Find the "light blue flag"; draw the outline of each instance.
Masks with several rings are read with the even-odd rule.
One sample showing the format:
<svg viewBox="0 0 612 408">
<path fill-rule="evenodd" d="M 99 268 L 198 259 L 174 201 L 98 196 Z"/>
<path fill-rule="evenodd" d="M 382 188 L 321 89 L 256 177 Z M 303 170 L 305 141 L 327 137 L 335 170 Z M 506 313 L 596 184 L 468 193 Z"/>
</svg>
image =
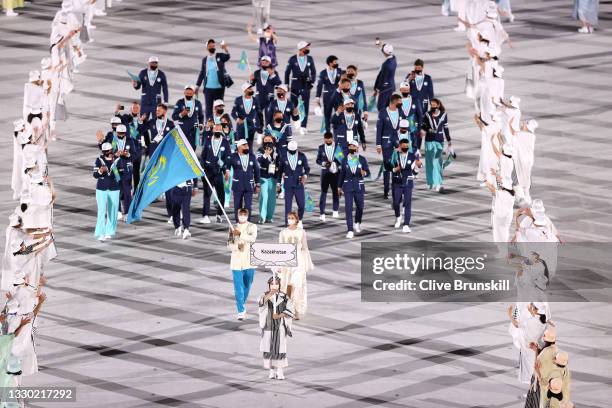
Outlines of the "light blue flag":
<svg viewBox="0 0 612 408">
<path fill-rule="evenodd" d="M 303 121 L 306 115 L 305 112 L 305 108 L 304 103 L 301 96 L 300 96 L 298 100 L 298 105 L 299 119 L 300 123 Z"/>
<path fill-rule="evenodd" d="M 139 76 L 136 75 L 132 73 L 128 70 L 127 71 L 128 76 L 132 79 L 131 80 L 138 82 L 140 82 L 140 80 Z"/>
<path fill-rule="evenodd" d="M 377 101 L 376 96 L 372 95 L 370 98 L 368 105 L 368 111 L 371 113 L 376 113 L 377 111 Z"/>
<path fill-rule="evenodd" d="M 141 219 L 143 210 L 160 195 L 177 185 L 189 179 L 200 178 L 204 174 L 196 155 L 180 128 L 176 127 L 166 134 L 150 159 L 141 178 L 128 212 L 127 222 L 132 223 Z"/>
<path fill-rule="evenodd" d="M 305 211 L 309 213 L 313 213 L 315 206 L 315 202 L 312 196 L 308 190 L 306 190 L 305 193 Z"/>
<path fill-rule="evenodd" d="M 241 54 L 239 62 L 237 68 L 242 71 L 244 71 L 247 69 L 248 65 L 248 56 L 246 50 L 243 50 Z"/>
<path fill-rule="evenodd" d="M 326 127 L 325 118 L 322 118 L 321 126 L 320 129 L 320 133 L 322 134 L 326 133 L 327 129 Z"/>
</svg>

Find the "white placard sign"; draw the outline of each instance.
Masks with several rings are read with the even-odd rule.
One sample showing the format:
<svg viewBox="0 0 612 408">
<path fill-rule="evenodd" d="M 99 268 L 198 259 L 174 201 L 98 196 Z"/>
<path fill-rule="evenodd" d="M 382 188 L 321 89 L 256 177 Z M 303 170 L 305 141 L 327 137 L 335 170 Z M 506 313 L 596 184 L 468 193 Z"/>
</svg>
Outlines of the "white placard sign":
<svg viewBox="0 0 612 408">
<path fill-rule="evenodd" d="M 251 266 L 284 267 L 297 267 L 297 250 L 295 244 L 271 243 L 255 243 L 251 245 L 250 259 Z"/>
</svg>

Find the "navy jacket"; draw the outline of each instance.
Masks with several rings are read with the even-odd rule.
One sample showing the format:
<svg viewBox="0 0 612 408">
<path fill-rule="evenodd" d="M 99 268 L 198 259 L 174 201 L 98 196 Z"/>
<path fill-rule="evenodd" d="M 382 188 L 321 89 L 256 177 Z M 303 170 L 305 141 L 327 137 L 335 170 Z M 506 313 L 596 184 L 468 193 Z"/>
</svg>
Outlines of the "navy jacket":
<svg viewBox="0 0 612 408">
<path fill-rule="evenodd" d="M 450 133 L 448 127 L 448 120 L 446 112 L 440 114 L 438 117 L 434 118 L 431 112 L 427 112 L 424 117 L 423 121 L 422 128 L 426 133 L 425 140 L 426 142 L 435 141 L 444 144 L 445 137 L 450 144 L 451 140 Z"/>
<path fill-rule="evenodd" d="M 260 184 L 260 170 L 258 162 L 255 155 L 249 152 L 249 159 L 246 172 L 243 168 L 238 152 L 234 152 L 230 157 L 228 169 L 233 169 L 233 176 L 232 191 L 254 191 L 255 187 Z"/>
<path fill-rule="evenodd" d="M 433 82 L 431 76 L 427 74 L 424 74 L 424 80 L 420 89 L 417 88 L 416 79 L 409 80 L 411 94 L 415 100 L 419 103 L 422 113 L 428 112 L 429 108 L 429 103 L 434 97 L 434 93 Z"/>
<path fill-rule="evenodd" d="M 145 142 L 147 146 L 147 154 L 151 156 L 165 135 L 172 130 L 175 126 L 173 121 L 167 118 L 161 131 L 162 132 L 158 131 L 157 126 L 156 117 L 151 119 L 146 123 L 147 131 L 145 134 Z"/>
<path fill-rule="evenodd" d="M 320 71 L 317 84 L 316 97 L 318 98 L 323 97 L 323 103 L 327 105 L 333 102 L 340 80 L 340 78 L 343 72 L 340 68 L 336 68 L 336 74 L 333 82 L 329 79 L 327 68 Z"/>
<path fill-rule="evenodd" d="M 131 113 L 129 114 L 120 116 L 122 123 L 126 126 L 127 130 L 127 136 L 131 138 L 134 142 L 133 160 L 139 160 L 141 157 L 145 146 L 141 142 L 141 138 L 145 137 L 145 145 L 146 143 L 147 124 L 143 122 L 140 122 L 140 118 L 137 115 L 135 119 Z"/>
<path fill-rule="evenodd" d="M 247 113 L 245 109 L 243 101 L 244 97 L 240 96 L 235 99 L 231 114 L 233 120 L 242 119 L 246 122 L 249 133 L 262 131 L 262 115 L 258 100 L 256 98 L 252 98 L 252 105 L 251 110 Z M 236 136 L 237 140 L 244 138 L 248 135 L 244 135 L 244 122 L 241 126 L 236 123 Z"/>
<path fill-rule="evenodd" d="M 172 114 L 172 118 L 176 125 L 180 125 L 181 129 L 186 136 L 193 135 L 195 134 L 196 130 L 195 128 L 200 124 L 204 123 L 204 116 L 202 108 L 201 102 L 194 97 L 192 100 L 194 101 L 194 111 L 190 118 L 190 116 L 181 117 L 180 114 L 185 107 L 185 100 L 183 97 L 176 102 L 174 110 Z"/>
<path fill-rule="evenodd" d="M 93 177 L 97 179 L 96 190 L 108 190 L 115 191 L 120 189 L 120 185 L 112 171 L 110 171 L 112 165 L 115 159 L 107 160 L 103 156 L 99 156 L 94 162 L 93 171 Z M 100 167 L 104 165 L 109 171 L 100 174 L 99 171 Z"/>
<path fill-rule="evenodd" d="M 285 82 L 288 86 L 290 91 L 295 93 L 300 90 L 313 88 L 316 78 L 316 71 L 313 57 L 309 55 L 306 55 L 306 65 L 303 72 L 300 68 L 297 55 L 294 55 L 289 58 L 285 72 Z"/>
<path fill-rule="evenodd" d="M 260 168 L 260 177 L 266 179 L 273 178 L 278 181 L 280 176 L 279 167 L 279 158 L 280 156 L 277 150 L 278 149 L 274 149 L 272 155 L 268 157 L 264 156 L 264 148 L 262 145 L 257 151 L 257 158 Z M 275 165 L 275 170 L 273 174 L 269 172 L 269 168 L 272 163 Z"/>
<path fill-rule="evenodd" d="M 325 149 L 325 142 L 324 144 L 319 145 L 316 159 L 316 163 L 321 166 L 321 175 L 322 177 L 330 173 L 329 169 L 327 165 L 333 163 L 331 162 L 335 162 L 339 170 L 340 164 L 334 157 L 335 150 L 337 145 L 335 143 L 331 143 L 333 147 L 331 160 L 327 156 Z"/>
<path fill-rule="evenodd" d="M 346 156 L 342 162 L 339 171 L 339 175 L 338 186 L 342 188 L 344 192 L 354 192 L 365 193 L 365 188 L 364 179 L 370 176 L 370 171 L 367 160 L 363 155 L 359 155 L 359 163 L 355 173 L 351 172 L 348 162 L 350 156 Z M 364 170 L 367 174 L 363 177 L 362 175 L 360 170 Z"/>
<path fill-rule="evenodd" d="M 263 70 L 259 69 L 254 72 L 254 78 L 251 84 L 255 86 L 256 90 L 256 97 L 259 103 L 259 105 L 262 109 L 266 107 L 272 98 L 274 97 L 275 87 L 281 85 L 281 79 L 275 70 L 274 76 L 268 78 L 264 85 L 262 81 L 260 73 Z"/>
<path fill-rule="evenodd" d="M 346 133 L 351 129 L 349 129 L 346 120 L 345 112 L 338 114 L 334 111 L 331 121 L 335 142 L 336 143 L 341 146 L 345 153 L 348 151 L 348 145 L 349 141 Z M 356 140 L 361 144 L 365 144 L 365 134 L 362 120 L 358 114 L 354 112 L 354 118 L 355 118 L 352 129 L 353 132 L 353 139 Z"/>
<path fill-rule="evenodd" d="M 408 155 L 405 167 L 401 168 L 400 152 L 395 151 L 391 159 L 391 166 L 394 170 L 399 164 L 401 169 L 398 173 L 394 171 L 392 173 L 392 184 L 399 185 L 405 185 L 408 180 L 412 180 L 419 173 L 418 168 L 414 164 L 417 160 L 417 155 L 411 151 L 406 154 Z"/>
<path fill-rule="evenodd" d="M 291 101 L 287 99 L 287 103 L 285 108 L 283 112 L 283 119 L 284 123 L 289 124 L 291 123 L 291 120 L 295 121 L 299 120 L 299 114 L 294 114 L 293 112 L 295 108 Z M 272 123 L 273 119 L 274 112 L 281 110 L 279 108 L 277 99 L 273 98 L 269 104 L 266 111 L 265 116 L 265 120 L 267 124 Z"/>
<path fill-rule="evenodd" d="M 218 80 L 222 88 L 225 88 L 225 72 L 226 74 L 225 64 L 230 58 L 230 53 L 215 53 L 213 57 L 215 58 L 217 65 L 217 70 Z M 200 87 L 203 82 L 206 86 L 207 70 L 207 59 L 212 56 L 208 55 L 202 59 L 201 68 L 197 79 L 196 86 Z"/>
<path fill-rule="evenodd" d="M 224 136 L 220 138 L 221 143 L 216 155 L 213 150 L 212 138 L 207 138 L 204 144 L 201 155 L 201 163 L 207 175 L 220 175 L 224 173 L 229 164 L 231 154 L 231 150 L 229 142 Z"/>
<path fill-rule="evenodd" d="M 295 169 L 292 169 L 289 163 L 288 153 L 284 151 L 279 159 L 279 170 L 282 177 L 285 189 L 290 188 L 295 188 L 299 189 L 304 187 L 302 183 L 300 183 L 300 177 L 309 175 L 310 169 L 306 155 L 298 150 L 297 155 L 298 155 Z"/>
<path fill-rule="evenodd" d="M 281 154 L 287 150 L 287 145 L 293 138 L 292 133 L 292 129 L 291 125 L 283 124 L 280 129 L 278 129 L 268 124 L 264 130 L 264 135 L 273 135 L 276 139 L 276 147 L 279 154 Z"/>
<path fill-rule="evenodd" d="M 401 112 L 398 116 L 398 120 L 395 127 L 388 114 L 388 108 L 379 112 L 376 127 L 376 145 L 382 147 L 382 149 L 387 151 L 397 147 L 398 140 L 399 122 L 401 119 Z"/>
<path fill-rule="evenodd" d="M 393 54 L 393 56 L 386 58 L 381 67 L 375 80 L 374 89 L 381 93 L 393 92 L 396 88 L 394 79 L 397 66 L 396 58 Z"/>
<path fill-rule="evenodd" d="M 163 102 L 167 104 L 169 96 L 167 80 L 164 72 L 158 69 L 158 72 L 156 80 L 153 86 L 150 85 L 148 79 L 148 69 L 142 69 L 139 74 L 139 81 L 134 89 L 142 89 L 141 94 L 141 105 L 149 107 L 155 106 L 162 101 L 162 91 L 163 93 Z"/>
</svg>

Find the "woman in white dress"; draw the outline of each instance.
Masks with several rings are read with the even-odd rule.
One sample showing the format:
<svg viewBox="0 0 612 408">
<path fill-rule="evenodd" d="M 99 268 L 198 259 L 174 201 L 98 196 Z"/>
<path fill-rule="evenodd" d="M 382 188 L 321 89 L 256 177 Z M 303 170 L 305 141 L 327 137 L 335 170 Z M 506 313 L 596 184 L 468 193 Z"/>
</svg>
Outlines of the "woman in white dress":
<svg viewBox="0 0 612 408">
<path fill-rule="evenodd" d="M 518 378 L 521 383 L 529 384 L 534 371 L 535 363 L 535 354 L 530 347 L 530 343 L 537 343 L 542 336 L 547 326 L 546 302 L 527 303 L 525 310 L 524 304 L 517 304 L 510 307 L 508 311 L 511 322 L 509 330 L 513 338 L 514 345 L 519 349 L 519 361 Z"/>
<path fill-rule="evenodd" d="M 295 309 L 295 318 L 297 321 L 301 317 L 306 314 L 307 306 L 307 281 L 306 276 L 308 271 L 314 269 L 307 243 L 306 232 L 299 224 L 299 219 L 296 212 L 290 212 L 287 217 L 288 223 L 288 227 L 282 230 L 279 235 L 279 243 L 286 243 L 295 244 L 297 248 L 297 259 L 298 263 L 297 267 L 282 267 L 279 272 L 282 284 L 282 291 L 285 292 L 292 301 Z"/>
<path fill-rule="evenodd" d="M 535 140 L 535 131 L 538 126 L 536 119 L 532 119 L 522 123 L 521 129 L 515 138 L 514 146 L 515 148 L 515 154 L 513 157 L 515 161 L 515 167 L 521 195 L 527 204 L 531 203 L 530 189 L 531 185 L 531 173 L 534 162 Z"/>
</svg>

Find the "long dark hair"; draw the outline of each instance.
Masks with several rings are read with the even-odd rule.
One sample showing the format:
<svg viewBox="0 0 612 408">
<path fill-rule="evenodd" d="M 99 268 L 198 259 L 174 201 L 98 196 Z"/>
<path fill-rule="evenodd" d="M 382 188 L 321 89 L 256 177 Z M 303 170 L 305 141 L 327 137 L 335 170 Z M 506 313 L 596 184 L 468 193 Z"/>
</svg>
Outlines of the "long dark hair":
<svg viewBox="0 0 612 408">
<path fill-rule="evenodd" d="M 441 113 L 443 113 L 445 112 L 445 108 L 441 101 L 437 98 L 432 98 L 430 102 L 436 102 L 438 105 Z"/>
</svg>

